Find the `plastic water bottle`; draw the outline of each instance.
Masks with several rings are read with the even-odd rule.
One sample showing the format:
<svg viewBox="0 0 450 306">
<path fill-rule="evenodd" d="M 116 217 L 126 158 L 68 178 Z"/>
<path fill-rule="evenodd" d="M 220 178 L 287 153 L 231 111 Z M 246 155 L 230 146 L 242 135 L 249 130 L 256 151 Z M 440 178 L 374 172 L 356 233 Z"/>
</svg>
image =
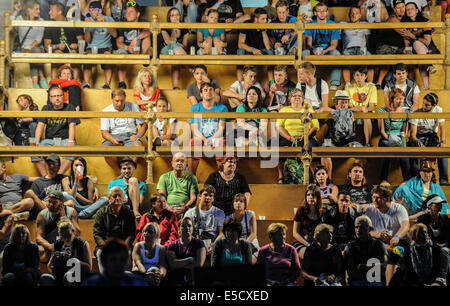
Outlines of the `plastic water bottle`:
<svg viewBox="0 0 450 306">
<path fill-rule="evenodd" d="M 173 55 L 173 43 L 171 43 L 169 47 L 168 53 L 169 55 Z"/>
<path fill-rule="evenodd" d="M 76 168 L 77 172 L 79 173 L 78 175 L 78 179 L 81 180 L 83 178 L 84 168 L 82 165 L 78 165 Z"/>
</svg>

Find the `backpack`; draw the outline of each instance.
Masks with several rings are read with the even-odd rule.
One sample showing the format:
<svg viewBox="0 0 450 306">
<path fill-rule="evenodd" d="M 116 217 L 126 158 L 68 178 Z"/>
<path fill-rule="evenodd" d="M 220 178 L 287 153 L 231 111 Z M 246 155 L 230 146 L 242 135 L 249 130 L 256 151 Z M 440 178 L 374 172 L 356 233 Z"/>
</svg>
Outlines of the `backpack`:
<svg viewBox="0 0 450 306">
<path fill-rule="evenodd" d="M 319 100 L 322 101 L 321 92 L 322 94 L 321 85 L 322 80 L 321 78 L 317 78 L 316 81 L 316 93 Z M 306 83 L 300 83 L 300 88 L 303 94 L 303 96 L 305 96 L 306 88 Z"/>
<path fill-rule="evenodd" d="M 334 130 L 331 136 L 334 141 L 338 143 L 351 138 L 355 136 L 353 125 L 353 112 L 349 109 L 342 109 L 342 108 L 335 111 L 330 112 L 333 116 L 334 126 Z"/>
<path fill-rule="evenodd" d="M 17 121 L 13 118 L 2 118 L 0 121 L 0 129 L 3 135 L 2 135 L 1 139 L 5 141 L 1 141 L 8 143 L 5 145 L 12 145 L 13 140 L 14 140 L 19 128 Z"/>
<path fill-rule="evenodd" d="M 302 161 L 297 158 L 289 158 L 284 162 L 283 171 L 283 178 L 284 176 L 283 183 L 286 184 L 303 184 L 304 180 L 304 167 Z M 297 147 L 297 140 L 294 140 L 292 146 Z"/>
</svg>

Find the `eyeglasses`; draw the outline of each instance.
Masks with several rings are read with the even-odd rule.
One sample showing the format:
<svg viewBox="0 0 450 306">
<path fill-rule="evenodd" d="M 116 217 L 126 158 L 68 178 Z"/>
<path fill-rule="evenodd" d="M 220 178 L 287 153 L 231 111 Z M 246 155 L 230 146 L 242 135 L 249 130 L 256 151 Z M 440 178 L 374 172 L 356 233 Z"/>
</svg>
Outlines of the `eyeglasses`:
<svg viewBox="0 0 450 306">
<path fill-rule="evenodd" d="M 117 194 L 115 195 L 111 195 L 111 198 L 120 198 L 121 196 L 121 194 Z"/>
<path fill-rule="evenodd" d="M 50 98 L 63 97 L 65 96 L 62 94 L 59 95 L 50 95 Z"/>
<path fill-rule="evenodd" d="M 128 1 L 126 4 L 127 7 L 132 6 L 133 8 L 136 4 L 136 2 L 134 1 Z"/>
</svg>

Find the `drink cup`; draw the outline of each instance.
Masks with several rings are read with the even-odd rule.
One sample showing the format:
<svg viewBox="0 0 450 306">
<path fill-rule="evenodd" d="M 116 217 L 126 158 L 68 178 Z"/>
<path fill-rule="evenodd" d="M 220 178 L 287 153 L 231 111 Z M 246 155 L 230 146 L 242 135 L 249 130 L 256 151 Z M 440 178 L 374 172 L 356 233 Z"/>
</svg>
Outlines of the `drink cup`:
<svg viewBox="0 0 450 306">
<path fill-rule="evenodd" d="M 190 49 L 190 55 L 195 55 L 195 46 L 191 46 Z"/>
<path fill-rule="evenodd" d="M 322 55 L 323 53 L 323 48 L 321 47 L 319 47 L 315 50 L 317 51 L 316 54 L 318 55 Z"/>
<path fill-rule="evenodd" d="M 360 50 L 361 50 L 361 54 L 363 55 L 367 55 L 367 48 L 365 47 L 361 47 Z"/>
<path fill-rule="evenodd" d="M 83 54 L 85 52 L 85 48 L 86 44 L 85 40 L 78 40 L 78 50 L 80 54 Z"/>
<path fill-rule="evenodd" d="M 55 147 L 56 146 L 60 146 L 61 144 L 62 139 L 58 137 L 59 138 L 53 138 L 54 142 Z"/>
<path fill-rule="evenodd" d="M 405 47 L 405 53 L 408 54 L 412 54 L 412 47 Z"/>
<path fill-rule="evenodd" d="M 98 47 L 94 46 L 90 49 L 92 50 L 92 54 L 98 54 Z"/>
<path fill-rule="evenodd" d="M 266 217 L 264 216 L 259 216 L 259 220 L 265 220 Z"/>
<path fill-rule="evenodd" d="M 216 47 L 212 47 L 211 50 L 212 55 L 217 55 L 218 53 L 217 48 Z"/>
<path fill-rule="evenodd" d="M 29 140 L 29 145 L 31 146 L 35 146 L 36 144 L 36 138 L 32 137 L 30 137 Z"/>
</svg>

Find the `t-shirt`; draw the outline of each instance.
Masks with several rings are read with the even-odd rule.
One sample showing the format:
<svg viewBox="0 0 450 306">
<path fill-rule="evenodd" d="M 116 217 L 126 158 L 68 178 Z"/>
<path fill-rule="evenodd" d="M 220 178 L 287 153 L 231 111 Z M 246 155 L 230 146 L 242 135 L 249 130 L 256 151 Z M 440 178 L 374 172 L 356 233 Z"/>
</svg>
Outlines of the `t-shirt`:
<svg viewBox="0 0 450 306">
<path fill-rule="evenodd" d="M 266 245 L 259 250 L 258 255 L 257 264 L 265 264 L 267 267 L 267 277 L 271 280 L 281 282 L 294 282 L 298 277 L 300 273 L 300 264 L 298 256 L 296 251 L 294 247 L 286 243 L 283 248 L 282 253 L 275 252 L 270 245 Z"/>
<path fill-rule="evenodd" d="M 241 238 L 243 239 L 247 239 L 248 236 L 250 236 L 252 228 L 252 219 L 256 217 L 254 212 L 251 210 L 245 210 L 245 214 L 242 218 L 241 222 L 242 230 Z M 234 213 L 225 217 L 225 220 L 232 218 L 235 218 Z"/>
<path fill-rule="evenodd" d="M 236 108 L 236 112 L 247 112 L 245 108 L 245 104 L 241 104 Z M 261 119 L 243 119 L 247 122 L 250 121 L 254 121 L 258 123 L 259 123 Z M 263 107 L 261 111 L 262 112 L 264 113 L 267 112 L 267 109 Z M 257 112 L 254 107 L 254 109 L 249 111 L 250 112 Z"/>
<path fill-rule="evenodd" d="M 266 49 L 263 39 L 263 33 L 266 32 L 267 34 L 267 30 L 263 30 L 263 29 L 259 30 L 255 29 L 243 29 L 238 33 L 246 35 L 245 36 L 245 44 L 248 46 L 261 50 Z M 252 22 L 254 21 L 250 20 L 245 22 L 246 23 L 254 23 Z"/>
<path fill-rule="evenodd" d="M 269 32 L 270 37 L 276 41 L 274 42 L 281 42 L 281 38 L 285 35 L 289 34 L 291 35 L 295 35 L 295 31 L 291 29 L 274 29 Z M 297 23 L 297 18 L 293 16 L 289 15 L 288 15 L 283 23 L 292 23 Z M 271 21 L 271 23 L 282 23 L 278 18 L 278 17 Z M 283 45 L 287 45 L 291 40 L 290 38 L 290 40 Z"/>
<path fill-rule="evenodd" d="M 190 257 L 194 257 L 194 259 L 197 255 L 197 250 L 205 247 L 203 240 L 193 237 L 192 237 L 191 241 L 186 245 L 185 245 L 179 240 L 172 241 L 169 245 L 167 250 L 170 251 L 174 252 L 176 256 L 176 259 L 184 259 Z"/>
<path fill-rule="evenodd" d="M 197 83 L 195 82 L 193 83 L 191 83 L 187 88 L 187 98 L 194 96 L 199 103 L 202 99 L 202 96 L 201 98 L 199 87 L 197 87 Z M 220 89 L 220 85 L 218 83 L 216 79 L 210 78 L 210 82 L 215 90 L 218 89 Z"/>
<path fill-rule="evenodd" d="M 366 36 L 370 35 L 370 30 L 368 29 L 343 29 L 343 49 L 345 49 L 353 47 L 366 47 Z M 362 22 L 360 23 L 364 23 L 366 22 Z"/>
<path fill-rule="evenodd" d="M 372 196 L 371 192 L 373 188 L 373 186 L 368 184 L 365 184 L 361 186 L 354 186 L 350 184 L 347 184 L 339 187 L 340 190 L 345 190 L 350 193 L 352 203 L 363 204 L 368 204 L 372 203 Z"/>
<path fill-rule="evenodd" d="M 45 138 L 48 139 L 58 137 L 64 139 L 69 139 L 69 125 L 74 122 L 77 126 L 80 122 L 80 118 L 38 118 L 37 121 L 46 124 Z M 42 111 L 75 111 L 75 106 L 72 104 L 64 104 L 62 109 L 57 110 L 53 108 L 53 105 L 49 104 L 43 106 Z"/>
<path fill-rule="evenodd" d="M 194 230 L 194 236 L 200 235 L 203 231 L 215 236 L 216 238 L 219 233 L 219 227 L 223 227 L 223 223 L 225 218 L 224 212 L 220 209 L 214 206 L 212 206 L 209 210 L 205 211 L 199 208 L 199 212 L 200 220 L 198 220 L 196 211 L 198 206 L 188 210 L 183 217 L 188 217 L 193 220 Z"/>
<path fill-rule="evenodd" d="M 226 19 L 230 18 L 235 19 L 237 13 L 244 13 L 241 2 L 240 0 L 226 0 L 218 7 L 219 17 L 219 22 L 223 23 Z M 213 6 L 218 2 L 215 0 L 208 0 L 207 5 L 208 8 Z"/>
<path fill-rule="evenodd" d="M 277 119 L 276 123 L 277 127 L 280 126 L 284 127 L 288 132 L 291 136 L 303 135 L 304 131 L 304 127 L 303 123 L 301 119 Z M 300 113 L 300 114 L 305 112 L 305 109 L 303 108 L 299 111 L 294 110 L 291 106 L 287 106 L 280 109 L 279 113 Z M 310 128 L 314 128 L 315 127 L 319 128 L 319 123 L 317 119 L 312 119 L 310 126 Z M 309 112 L 314 113 L 314 110 L 311 108 L 308 109 Z"/>
<path fill-rule="evenodd" d="M 198 124 L 198 128 L 201 133 L 207 138 L 211 138 L 216 133 L 219 128 L 219 121 L 226 121 L 226 119 L 212 118 L 206 118 L 204 119 L 196 118 L 189 119 L 189 125 L 194 123 Z M 210 109 L 206 109 L 203 105 L 203 103 L 198 103 L 190 107 L 190 112 L 229 112 L 226 106 L 215 101 L 213 107 Z"/>
<path fill-rule="evenodd" d="M 340 31 L 337 29 L 307 29 L 304 33 L 305 36 L 309 36 L 312 37 L 312 42 L 313 48 L 314 50 L 319 47 L 325 49 L 329 47 L 332 40 L 339 40 L 341 39 L 340 35 Z M 335 23 L 335 22 L 328 19 L 327 18 L 326 23 Z M 317 23 L 317 20 L 312 20 L 311 24 Z"/>
<path fill-rule="evenodd" d="M 247 192 L 251 193 L 250 189 L 245 177 L 239 173 L 235 173 L 233 179 L 229 181 L 225 181 L 222 177 L 219 172 L 214 172 L 209 175 L 204 184 L 212 185 L 216 191 L 214 199 L 213 206 L 217 207 L 224 211 L 225 215 L 228 215 L 232 213 L 232 201 L 234 196 L 239 193 L 245 194 Z"/>
<path fill-rule="evenodd" d="M 351 99 L 351 106 L 361 106 L 368 107 L 369 103 L 374 103 L 372 104 L 377 105 L 377 90 L 375 85 L 367 83 L 362 87 L 358 87 L 356 83 L 354 83 L 346 88 L 346 90 L 349 95 Z"/>
<path fill-rule="evenodd" d="M 322 97 L 318 97 L 316 88 L 317 82 L 310 88 L 306 83 L 306 86 L 304 96 L 304 100 L 309 99 L 312 106 L 314 110 L 316 110 L 320 108 L 322 104 Z M 322 79 L 321 82 L 321 95 L 329 94 L 329 89 L 328 85 L 326 81 Z M 301 89 L 301 82 L 297 82 L 296 88 Z"/>
<path fill-rule="evenodd" d="M 111 35 L 108 31 L 108 28 L 85 28 L 85 31 L 90 31 L 91 35 L 91 41 L 88 45 L 87 48 L 91 48 L 95 46 L 99 48 L 112 48 Z M 113 18 L 105 15 L 105 22 L 114 22 Z M 90 16 L 89 19 L 93 20 Z"/>
<path fill-rule="evenodd" d="M 417 126 L 417 134 L 425 134 L 429 132 L 434 130 L 436 132 L 438 131 L 438 127 L 440 122 L 445 122 L 445 119 L 434 119 L 430 118 L 428 119 L 410 119 L 410 123 Z M 431 113 L 442 113 L 442 108 L 439 106 L 435 106 L 431 111 Z M 419 110 L 415 112 L 423 112 L 423 109 L 419 109 Z"/>
<path fill-rule="evenodd" d="M 51 40 L 51 44 L 58 44 L 62 43 L 66 41 L 68 45 L 75 43 L 78 43 L 78 39 L 77 36 L 79 36 L 84 35 L 83 28 L 68 28 L 52 27 L 48 27 L 50 28 L 45 28 L 44 33 L 44 41 L 45 39 L 49 39 Z M 69 51 L 66 46 L 66 48 L 61 52 L 65 53 L 69 53 Z"/>
<path fill-rule="evenodd" d="M 161 175 L 158 182 L 156 189 L 159 190 L 165 190 L 167 195 L 167 203 L 170 205 L 177 205 L 181 203 L 185 204 L 189 201 L 191 193 L 198 193 L 198 181 L 195 175 L 185 172 L 185 173 L 182 179 L 178 179 L 175 175 L 174 171 L 170 171 Z"/>
<path fill-rule="evenodd" d="M 183 39 L 185 35 L 189 33 L 189 30 L 187 29 L 179 29 L 180 33 L 181 32 L 179 37 L 176 40 L 177 43 L 181 44 L 183 43 Z M 174 29 L 162 29 L 161 32 L 166 32 L 170 37 L 173 30 L 174 31 L 176 30 Z M 165 45 L 165 42 L 164 43 Z"/>
<path fill-rule="evenodd" d="M 129 203 L 131 203 L 131 199 L 129 202 L 128 196 L 129 198 L 128 191 L 128 185 L 121 177 L 120 179 L 112 180 L 109 184 L 107 189 L 107 193 L 109 193 L 109 190 L 113 187 L 119 186 L 123 191 L 124 193 L 124 204 Z M 147 187 L 145 183 L 139 180 L 138 179 L 139 185 L 140 195 L 145 196 L 145 195 L 147 191 Z"/>
<path fill-rule="evenodd" d="M 298 208 L 293 220 L 299 223 L 299 228 L 298 226 L 297 231 L 306 241 L 311 243 L 314 238 L 314 230 L 317 225 L 324 222 L 322 222 L 326 217 L 327 216 L 323 213 L 321 217 L 319 217 L 315 220 L 311 219 L 306 212 L 305 206 L 304 208 L 303 206 Z"/>
<path fill-rule="evenodd" d="M 22 184 L 30 179 L 27 175 L 19 174 L 13 174 L 6 177 L 6 180 L 0 180 L 0 203 L 5 204 L 9 202 L 14 204 L 22 200 Z"/>
<path fill-rule="evenodd" d="M 128 29 L 120 28 L 122 29 L 117 29 L 118 35 L 117 37 L 123 37 L 123 43 L 127 46 L 129 46 L 130 45 L 132 40 L 145 30 L 146 29 Z M 139 21 L 142 22 L 147 22 L 147 21 L 143 19 Z"/>
<path fill-rule="evenodd" d="M 153 125 L 156 127 L 159 133 L 159 137 L 160 136 L 164 135 L 167 131 L 168 127 L 174 122 L 177 120 L 174 118 L 165 119 L 164 121 L 160 121 L 160 120 L 161 119 L 157 118 L 154 123 Z"/>
<path fill-rule="evenodd" d="M 49 179 L 44 176 L 37 179 L 32 183 L 31 188 L 31 189 L 36 195 L 39 199 L 44 201 L 48 201 L 48 195 L 49 195 L 51 191 L 56 190 L 63 192 L 62 181 L 65 176 L 66 178 L 66 175 L 61 174 L 57 174 L 55 178 Z"/>
<path fill-rule="evenodd" d="M 417 82 L 412 90 L 413 90 L 412 96 L 411 94 L 406 97 L 403 104 L 403 107 L 408 109 L 413 105 L 413 101 L 414 95 L 419 94 L 420 94 L 420 90 L 417 84 Z M 399 88 L 400 89 L 406 94 L 407 84 L 403 85 L 405 86 L 399 86 L 396 82 L 395 84 L 395 88 Z M 390 86 L 386 85 L 384 88 L 384 92 L 390 92 L 392 88 Z M 407 101 L 410 99 L 411 99 L 411 101 Z"/>
<path fill-rule="evenodd" d="M 373 205 L 369 206 L 366 211 L 365 214 L 371 219 L 373 228 L 375 232 L 379 232 L 384 229 L 388 230 L 391 235 L 395 235 L 399 230 L 403 221 L 409 221 L 407 211 L 405 207 L 392 201 L 391 200 L 391 205 L 386 213 L 382 213 Z"/>
<path fill-rule="evenodd" d="M 210 36 L 214 39 L 216 37 L 220 38 L 222 34 L 225 35 L 225 30 L 223 29 L 214 29 L 214 30 L 211 36 L 211 32 L 210 34 L 209 29 L 197 29 L 197 31 L 203 35 L 202 37 L 203 41 Z"/>
<path fill-rule="evenodd" d="M 112 135 L 132 133 L 135 134 L 138 129 L 138 125 L 145 123 L 145 119 L 137 118 L 101 118 L 101 130 L 109 131 Z M 141 111 L 138 105 L 134 103 L 129 102 L 125 102 L 125 106 L 122 112 L 139 112 Z M 112 104 L 103 109 L 104 112 L 119 112 L 114 108 L 113 104 Z"/>
<path fill-rule="evenodd" d="M 273 79 L 264 85 L 264 90 L 266 94 L 266 99 L 269 99 L 268 98 L 269 93 L 271 85 L 275 83 L 276 89 L 272 102 L 271 106 L 282 105 L 286 106 L 287 102 L 288 96 L 291 90 L 295 88 L 296 84 L 287 78 L 286 81 L 281 85 L 276 84 Z"/>
<path fill-rule="evenodd" d="M 400 135 L 402 131 L 404 122 L 408 119 L 391 119 L 387 118 L 389 119 L 384 119 L 385 132 L 389 135 L 390 134 Z M 385 107 L 383 107 L 378 110 L 378 112 L 382 113 L 386 113 L 387 111 Z"/>
<path fill-rule="evenodd" d="M 238 80 L 234 82 L 230 87 L 234 89 L 235 90 L 237 94 L 245 94 L 246 92 L 246 91 L 244 87 L 244 82 L 242 81 L 238 81 Z M 260 83 L 256 81 L 252 86 L 258 87 L 258 88 L 262 90 L 261 84 Z"/>
</svg>

